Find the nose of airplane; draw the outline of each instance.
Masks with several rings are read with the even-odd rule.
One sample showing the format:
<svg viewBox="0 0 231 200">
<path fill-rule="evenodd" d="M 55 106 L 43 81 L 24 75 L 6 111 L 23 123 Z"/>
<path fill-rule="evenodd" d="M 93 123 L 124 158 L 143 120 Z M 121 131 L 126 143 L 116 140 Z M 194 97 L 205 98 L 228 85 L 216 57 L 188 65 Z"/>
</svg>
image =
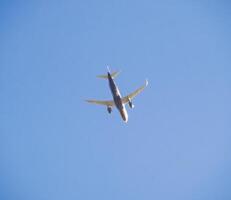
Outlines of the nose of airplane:
<svg viewBox="0 0 231 200">
<path fill-rule="evenodd" d="M 128 121 L 128 115 L 126 110 L 124 108 L 123 111 L 122 109 L 120 113 L 122 118 L 125 123 L 129 122 Z"/>
<path fill-rule="evenodd" d="M 126 118 L 123 118 L 123 120 L 126 124 L 128 122 L 128 118 L 124 117 Z"/>
</svg>

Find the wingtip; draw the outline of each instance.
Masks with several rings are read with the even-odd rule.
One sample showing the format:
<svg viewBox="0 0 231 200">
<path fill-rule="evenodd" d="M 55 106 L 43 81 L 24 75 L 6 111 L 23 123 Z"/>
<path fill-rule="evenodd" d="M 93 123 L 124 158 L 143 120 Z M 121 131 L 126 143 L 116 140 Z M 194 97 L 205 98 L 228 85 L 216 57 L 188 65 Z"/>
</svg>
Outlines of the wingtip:
<svg viewBox="0 0 231 200">
<path fill-rule="evenodd" d="M 146 87 L 149 83 L 147 78 L 145 81 L 145 82 Z"/>
</svg>

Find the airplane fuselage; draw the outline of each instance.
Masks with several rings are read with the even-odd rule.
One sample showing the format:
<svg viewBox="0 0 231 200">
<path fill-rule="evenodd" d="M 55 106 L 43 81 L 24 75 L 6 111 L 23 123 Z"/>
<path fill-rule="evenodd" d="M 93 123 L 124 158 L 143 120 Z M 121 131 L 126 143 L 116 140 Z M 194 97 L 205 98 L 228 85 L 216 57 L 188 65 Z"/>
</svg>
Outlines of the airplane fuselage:
<svg viewBox="0 0 231 200">
<path fill-rule="evenodd" d="M 111 76 L 111 75 L 108 71 L 108 77 L 109 85 L 113 98 L 114 101 L 117 108 L 118 109 L 123 120 L 126 122 L 128 121 L 128 116 L 127 111 L 124 104 L 123 104 L 120 92 L 113 79 Z"/>
</svg>

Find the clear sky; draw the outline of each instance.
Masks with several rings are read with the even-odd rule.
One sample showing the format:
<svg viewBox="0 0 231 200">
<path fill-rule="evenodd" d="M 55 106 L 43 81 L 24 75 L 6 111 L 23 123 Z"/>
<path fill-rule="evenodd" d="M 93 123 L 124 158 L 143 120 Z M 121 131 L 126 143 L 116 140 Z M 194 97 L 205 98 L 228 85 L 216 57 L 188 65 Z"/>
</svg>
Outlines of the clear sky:
<svg viewBox="0 0 231 200">
<path fill-rule="evenodd" d="M 227 0 L 216 1 L 196 0 L 146 0 L 142 1 L 130 0 L 100 0 L 26 1 L 2 0 L 0 6 L 0 200 L 64 200 L 90 200 L 94 199 L 105 200 L 154 200 L 231 200 L 231 128 L 230 124 L 231 114 L 231 11 L 231 3 Z M 123 70 L 116 81 L 123 95 L 127 94 L 143 84 L 145 79 L 149 80 L 149 87 L 134 100 L 135 109 L 128 108 L 129 122 L 125 124 L 115 109 L 110 116 L 104 107 L 86 104 L 84 98 L 111 99 L 107 81 L 98 79 L 96 75 L 106 73 L 107 64 L 114 70 Z"/>
</svg>

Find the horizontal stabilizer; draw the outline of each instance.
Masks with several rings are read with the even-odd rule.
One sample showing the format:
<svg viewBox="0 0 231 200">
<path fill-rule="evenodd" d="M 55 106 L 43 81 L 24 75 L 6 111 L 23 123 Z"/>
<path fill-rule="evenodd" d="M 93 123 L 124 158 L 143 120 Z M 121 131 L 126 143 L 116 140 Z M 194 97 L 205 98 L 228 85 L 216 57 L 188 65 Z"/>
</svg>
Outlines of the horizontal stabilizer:
<svg viewBox="0 0 231 200">
<path fill-rule="evenodd" d="M 115 72 L 111 73 L 111 77 L 114 78 L 115 78 L 119 75 L 120 71 Z M 98 78 L 107 79 L 108 79 L 108 75 L 101 75 L 97 76 Z"/>
</svg>

